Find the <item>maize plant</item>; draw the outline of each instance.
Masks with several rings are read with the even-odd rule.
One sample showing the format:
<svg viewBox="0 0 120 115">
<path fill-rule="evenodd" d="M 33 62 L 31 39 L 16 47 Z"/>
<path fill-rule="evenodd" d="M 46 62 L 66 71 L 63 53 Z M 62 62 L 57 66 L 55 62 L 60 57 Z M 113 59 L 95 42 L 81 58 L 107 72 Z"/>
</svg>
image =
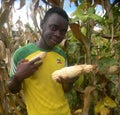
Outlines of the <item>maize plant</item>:
<svg viewBox="0 0 120 115">
<path fill-rule="evenodd" d="M 6 86 L 9 75 L 9 71 L 10 67 L 11 57 L 13 53 L 17 48 L 30 42 L 35 42 L 33 41 L 39 40 L 41 34 L 41 30 L 38 24 L 37 19 L 38 14 L 41 21 L 45 12 L 49 7 L 54 6 L 64 7 L 64 5 L 69 5 L 74 4 L 76 8 L 70 16 L 70 27 L 66 36 L 66 38 L 62 44 L 61 48 L 66 52 L 68 59 L 68 67 L 66 67 L 53 73 L 53 79 L 56 80 L 62 73 L 64 77 L 71 76 L 69 77 L 74 77 L 78 76 L 78 80 L 73 84 L 73 88 L 66 95 L 70 105 L 71 109 L 73 115 L 120 115 L 120 25 L 120 4 L 119 0 L 113 0 L 111 3 L 110 0 L 93 0 L 75 0 L 68 0 L 67 3 L 63 0 L 44 0 L 32 1 L 32 5 L 30 5 L 30 10 L 31 12 L 30 17 L 33 21 L 34 27 L 31 27 L 29 23 L 25 24 L 24 29 L 23 28 L 23 22 L 19 19 L 16 23 L 18 26 L 17 30 L 13 30 L 12 26 L 14 26 L 12 21 L 12 17 L 13 13 L 12 10 L 14 6 L 15 0 L 1 0 L 0 17 L 0 115 L 27 115 L 26 107 L 24 101 L 24 96 L 22 91 L 14 95 L 9 92 Z M 102 7 L 101 11 L 103 15 L 101 16 L 96 13 L 97 4 Z M 19 11 L 25 5 L 26 1 L 24 0 L 19 0 L 20 4 Z M 96 32 L 95 26 L 99 28 Z M 44 8 L 42 7 L 43 3 L 45 6 Z M 89 65 L 92 67 L 87 69 Z M 86 69 L 83 67 L 86 66 Z"/>
</svg>

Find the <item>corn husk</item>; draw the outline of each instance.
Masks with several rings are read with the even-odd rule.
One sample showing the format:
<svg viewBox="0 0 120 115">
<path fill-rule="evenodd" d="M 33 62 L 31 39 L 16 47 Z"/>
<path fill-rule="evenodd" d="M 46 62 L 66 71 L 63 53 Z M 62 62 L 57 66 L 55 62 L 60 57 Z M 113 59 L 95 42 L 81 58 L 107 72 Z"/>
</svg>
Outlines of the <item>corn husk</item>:
<svg viewBox="0 0 120 115">
<path fill-rule="evenodd" d="M 120 71 L 120 66 L 116 65 L 112 65 L 114 66 L 110 66 L 107 71 L 107 73 L 112 75 L 113 74 L 118 74 Z"/>
<path fill-rule="evenodd" d="M 47 53 L 48 52 L 40 52 L 40 53 L 36 55 L 31 59 L 28 61 L 31 61 L 38 57 L 40 57 L 41 60 L 34 63 L 36 64 L 37 63 L 41 63 L 39 62 L 44 61 L 42 60 L 46 57 Z"/>
<path fill-rule="evenodd" d="M 59 70 L 56 70 L 56 71 L 52 73 L 52 79 L 56 81 L 59 77 L 66 78 L 66 77 L 71 78 L 73 78 L 79 76 L 80 74 L 84 74 L 92 72 L 96 70 L 97 66 L 95 65 L 75 65 L 73 66 L 65 67 Z"/>
</svg>

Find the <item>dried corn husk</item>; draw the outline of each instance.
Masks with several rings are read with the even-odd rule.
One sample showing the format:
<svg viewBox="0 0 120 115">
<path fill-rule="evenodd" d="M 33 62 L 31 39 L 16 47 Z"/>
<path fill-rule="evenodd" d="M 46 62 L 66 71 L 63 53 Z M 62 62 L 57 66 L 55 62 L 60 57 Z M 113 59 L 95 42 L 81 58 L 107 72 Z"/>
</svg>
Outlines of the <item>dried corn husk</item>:
<svg viewBox="0 0 120 115">
<path fill-rule="evenodd" d="M 109 75 L 110 74 L 118 74 L 120 71 L 120 66 L 116 65 L 112 66 L 110 66 L 107 71 Z"/>
<path fill-rule="evenodd" d="M 84 74 L 89 73 L 96 70 L 97 66 L 95 65 L 75 65 L 73 66 L 65 67 L 52 73 L 52 77 L 54 81 L 55 79 L 55 81 L 60 77 L 67 78 L 65 77 L 72 78 L 73 78 L 80 75 L 80 74 Z"/>
<path fill-rule="evenodd" d="M 40 57 L 41 60 L 37 62 L 34 63 L 39 63 L 40 62 L 46 57 L 47 53 L 48 52 L 40 52 L 40 53 L 36 55 L 31 59 L 28 61 L 31 61 L 38 57 Z"/>
<path fill-rule="evenodd" d="M 3 61 L 6 55 L 5 50 L 5 46 L 2 40 L 0 40 L 0 62 L 2 59 Z"/>
<path fill-rule="evenodd" d="M 103 69 L 98 71 L 97 73 L 100 75 L 104 75 L 107 74 L 112 75 L 116 75 L 120 73 L 120 65 L 118 64 L 116 65 L 108 66 Z"/>
</svg>

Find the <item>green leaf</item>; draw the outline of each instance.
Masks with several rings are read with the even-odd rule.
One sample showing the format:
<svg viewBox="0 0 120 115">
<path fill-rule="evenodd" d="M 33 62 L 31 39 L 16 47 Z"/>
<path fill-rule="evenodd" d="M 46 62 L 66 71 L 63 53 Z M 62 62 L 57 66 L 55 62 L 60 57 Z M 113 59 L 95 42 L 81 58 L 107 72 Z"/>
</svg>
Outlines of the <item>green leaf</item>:
<svg viewBox="0 0 120 115">
<path fill-rule="evenodd" d="M 120 37 L 120 31 L 119 31 L 115 33 L 115 35 L 119 35 Z"/>
<path fill-rule="evenodd" d="M 78 79 L 75 83 L 75 87 L 79 87 L 83 82 L 84 80 L 84 76 L 82 75 L 80 75 Z"/>
<path fill-rule="evenodd" d="M 78 16 L 80 20 L 84 22 L 85 21 L 90 17 L 86 14 L 83 15 L 80 15 Z"/>
<path fill-rule="evenodd" d="M 82 32 L 85 37 L 87 33 L 87 30 L 84 26 L 83 28 L 82 26 L 81 31 Z"/>
<path fill-rule="evenodd" d="M 101 17 L 96 14 L 89 14 L 89 18 L 93 19 L 93 20 L 101 22 L 102 21 L 102 17 Z"/>
<path fill-rule="evenodd" d="M 110 57 L 102 57 L 99 61 L 98 59 L 98 64 L 100 68 L 98 69 L 103 69 L 108 66 L 113 65 L 117 62 L 117 60 L 112 58 L 112 56 L 108 56 Z"/>
<path fill-rule="evenodd" d="M 78 6 L 76 10 L 70 15 L 73 16 L 78 16 L 82 14 L 84 14 L 84 12 L 81 6 Z"/>
<path fill-rule="evenodd" d="M 90 14 L 94 14 L 95 12 L 95 11 L 94 7 L 91 7 L 89 8 L 87 13 Z"/>
</svg>

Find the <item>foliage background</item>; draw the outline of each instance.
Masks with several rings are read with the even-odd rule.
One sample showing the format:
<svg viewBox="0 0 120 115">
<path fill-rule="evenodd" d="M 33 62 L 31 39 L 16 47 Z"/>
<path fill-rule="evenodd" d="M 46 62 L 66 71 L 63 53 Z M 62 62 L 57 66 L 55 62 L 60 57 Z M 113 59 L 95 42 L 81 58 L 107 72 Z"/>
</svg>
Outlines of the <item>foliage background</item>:
<svg viewBox="0 0 120 115">
<path fill-rule="evenodd" d="M 119 0 L 114 0 L 112 1 L 108 0 L 102 1 L 104 0 L 67 0 L 71 3 L 69 5 L 74 2 L 76 9 L 70 17 L 70 27 L 66 36 L 66 38 L 60 45 L 66 53 L 68 57 L 69 62 L 69 66 L 77 64 L 92 64 L 98 66 L 98 70 L 91 73 L 90 74 L 80 75 L 79 79 L 73 84 L 73 88 L 66 94 L 66 96 L 69 102 L 71 109 L 73 115 L 120 115 L 120 4 Z M 1 0 L 0 17 L 0 115 L 27 115 L 26 108 L 23 96 L 22 91 L 15 95 L 11 94 L 8 90 L 6 86 L 7 81 L 9 77 L 8 76 L 12 54 L 17 48 L 26 44 L 30 42 L 33 42 L 40 39 L 41 31 L 38 24 L 37 19 L 38 14 L 41 21 L 44 15 L 45 11 L 52 6 L 58 6 L 63 8 L 65 4 L 65 0 L 32 0 L 32 3 L 30 7 L 31 14 L 29 16 L 33 22 L 33 27 L 28 23 L 24 24 L 19 18 L 16 23 L 17 29 L 13 31 L 12 12 L 13 7 L 14 9 L 14 4 L 15 0 Z M 97 5 L 101 5 L 102 7 L 103 16 L 100 16 L 97 14 L 95 9 Z M 26 4 L 24 0 L 20 0 L 20 6 L 19 10 Z M 99 27 L 99 31 L 95 29 L 95 26 Z M 45 4 L 45 8 L 40 4 Z"/>
</svg>

